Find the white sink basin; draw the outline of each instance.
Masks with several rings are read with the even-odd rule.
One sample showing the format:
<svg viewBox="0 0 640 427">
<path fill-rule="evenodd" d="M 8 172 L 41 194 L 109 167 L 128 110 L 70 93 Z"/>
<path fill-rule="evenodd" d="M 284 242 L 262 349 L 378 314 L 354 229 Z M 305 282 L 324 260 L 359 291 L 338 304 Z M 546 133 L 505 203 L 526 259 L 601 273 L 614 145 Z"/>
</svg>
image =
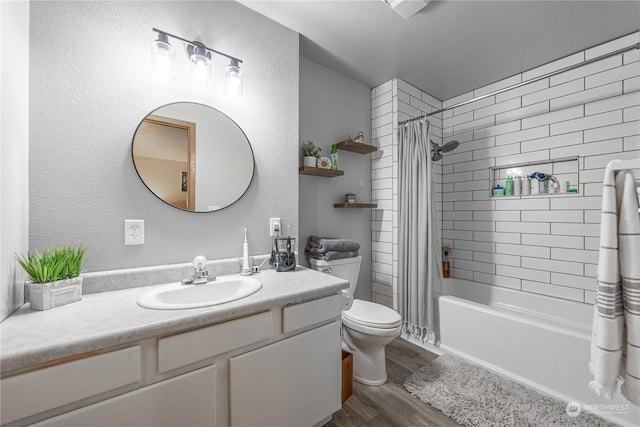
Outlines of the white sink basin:
<svg viewBox="0 0 640 427">
<path fill-rule="evenodd" d="M 222 304 L 244 298 L 260 290 L 262 286 L 261 282 L 254 278 L 236 275 L 220 276 L 214 281 L 206 284 L 194 285 L 183 285 L 179 282 L 166 285 L 152 290 L 142 295 L 138 300 L 138 305 L 145 308 L 167 310 L 196 308 Z"/>
</svg>

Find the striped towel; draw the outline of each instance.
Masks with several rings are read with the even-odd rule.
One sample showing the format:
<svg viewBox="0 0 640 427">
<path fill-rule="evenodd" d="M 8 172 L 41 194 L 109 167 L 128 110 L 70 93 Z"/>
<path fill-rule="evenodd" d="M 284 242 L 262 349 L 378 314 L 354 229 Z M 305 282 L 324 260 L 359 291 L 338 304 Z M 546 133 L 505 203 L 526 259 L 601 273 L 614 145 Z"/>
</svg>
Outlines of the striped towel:
<svg viewBox="0 0 640 427">
<path fill-rule="evenodd" d="M 614 171 L 609 167 L 605 170 L 602 206 L 597 294 L 594 312 L 589 370 L 595 378 L 588 385 L 598 395 L 609 399 L 615 394 L 618 383 L 622 383 L 621 392 L 625 398 L 636 405 L 640 405 L 640 216 L 638 209 L 637 185 L 632 172 L 628 170 L 619 171 L 614 177 Z"/>
</svg>

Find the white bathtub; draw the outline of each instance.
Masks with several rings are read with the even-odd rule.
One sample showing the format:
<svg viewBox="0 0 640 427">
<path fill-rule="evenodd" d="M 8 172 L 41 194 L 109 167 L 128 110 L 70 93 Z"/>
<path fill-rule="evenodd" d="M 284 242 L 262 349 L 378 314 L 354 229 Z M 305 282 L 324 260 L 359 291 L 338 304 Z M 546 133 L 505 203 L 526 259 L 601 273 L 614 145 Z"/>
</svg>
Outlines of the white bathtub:
<svg viewBox="0 0 640 427">
<path fill-rule="evenodd" d="M 608 420 L 626 426 L 640 426 L 640 408 L 629 403 L 618 393 L 611 402 L 598 397 L 587 387 L 591 378 L 588 369 L 591 330 L 592 306 L 528 293 L 524 294 L 510 289 L 457 279 L 446 279 L 444 293 L 439 299 L 440 349 L 458 355 L 537 389 L 542 392 L 568 402 L 572 401 Z"/>
</svg>

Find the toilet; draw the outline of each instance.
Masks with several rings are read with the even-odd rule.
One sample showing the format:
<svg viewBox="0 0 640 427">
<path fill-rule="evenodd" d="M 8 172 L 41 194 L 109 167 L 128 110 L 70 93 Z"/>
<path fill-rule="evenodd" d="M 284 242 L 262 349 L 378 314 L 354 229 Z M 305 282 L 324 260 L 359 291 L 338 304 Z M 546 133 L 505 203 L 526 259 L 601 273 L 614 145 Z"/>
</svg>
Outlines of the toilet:
<svg viewBox="0 0 640 427">
<path fill-rule="evenodd" d="M 354 299 L 350 308 L 342 312 L 342 326 L 343 332 L 342 345 L 343 349 L 353 354 L 353 379 L 365 385 L 383 385 L 387 379 L 385 355 L 385 346 L 396 337 L 400 335 L 402 324 L 401 316 L 395 311 L 380 304 L 362 300 Z M 311 258 L 309 260 L 312 269 L 339 277 L 348 280 L 350 285 L 349 291 L 353 296 L 357 284 L 362 256 L 330 261 L 319 260 Z"/>
</svg>

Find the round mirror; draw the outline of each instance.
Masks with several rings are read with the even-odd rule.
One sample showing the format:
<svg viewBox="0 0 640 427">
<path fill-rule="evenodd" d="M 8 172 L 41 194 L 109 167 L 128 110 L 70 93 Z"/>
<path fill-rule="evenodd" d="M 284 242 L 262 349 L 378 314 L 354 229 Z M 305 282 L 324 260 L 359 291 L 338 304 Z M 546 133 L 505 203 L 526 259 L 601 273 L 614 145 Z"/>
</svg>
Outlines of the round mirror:
<svg viewBox="0 0 640 427">
<path fill-rule="evenodd" d="M 254 172 L 254 160 L 252 148 L 242 129 L 225 114 L 213 108 L 198 103 L 180 102 L 166 105 L 154 110 L 140 122 L 133 137 L 132 152 L 134 166 L 141 180 L 154 195 L 174 207 L 195 212 L 207 212 L 219 210 L 229 206 L 241 198 L 250 186 Z"/>
</svg>

